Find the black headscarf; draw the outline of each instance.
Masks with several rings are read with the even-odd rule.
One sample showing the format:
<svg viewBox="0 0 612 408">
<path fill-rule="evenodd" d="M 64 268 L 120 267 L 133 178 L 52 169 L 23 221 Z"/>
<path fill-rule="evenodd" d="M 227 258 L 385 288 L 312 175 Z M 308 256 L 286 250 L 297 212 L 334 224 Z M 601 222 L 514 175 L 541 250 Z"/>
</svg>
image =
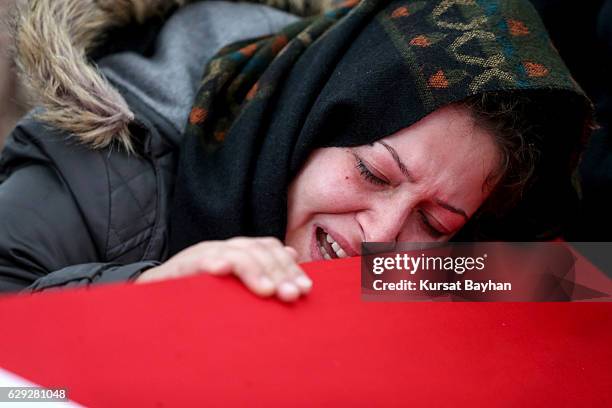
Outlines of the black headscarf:
<svg viewBox="0 0 612 408">
<path fill-rule="evenodd" d="M 171 254 L 202 240 L 223 239 L 239 235 L 284 237 L 287 219 L 287 191 L 289 184 L 313 150 L 320 147 L 361 145 L 370 143 L 409 126 L 440 107 L 476 94 L 495 91 L 530 93 L 530 99 L 538 101 L 533 110 L 534 130 L 533 143 L 537 143 L 543 152 L 538 181 L 515 211 L 505 218 L 506 231 L 502 222 L 495 227 L 500 239 L 535 239 L 559 222 L 559 215 L 551 217 L 562 201 L 575 195 L 569 181 L 583 143 L 590 104 L 552 46 L 537 14 L 526 0 L 453 0 L 415 1 L 364 0 L 359 2 L 344 3 L 326 14 L 297 22 L 275 35 L 242 42 L 226 47 L 207 65 L 182 144 L 171 221 Z"/>
</svg>

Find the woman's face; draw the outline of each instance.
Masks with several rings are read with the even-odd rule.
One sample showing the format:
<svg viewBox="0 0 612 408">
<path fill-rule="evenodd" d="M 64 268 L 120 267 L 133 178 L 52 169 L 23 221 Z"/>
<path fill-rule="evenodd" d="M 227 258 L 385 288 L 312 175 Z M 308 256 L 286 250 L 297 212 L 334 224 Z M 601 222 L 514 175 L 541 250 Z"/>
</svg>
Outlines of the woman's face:
<svg viewBox="0 0 612 408">
<path fill-rule="evenodd" d="M 380 242 L 404 241 L 408 242 L 447 241 L 456 233 L 478 209 L 490 192 L 485 183 L 487 176 L 494 171 L 499 154 L 492 135 L 475 124 L 467 108 L 451 105 L 439 109 L 413 125 L 372 144 L 349 148 L 322 148 L 314 151 L 290 186 L 288 196 L 288 221 L 285 243 L 298 251 L 300 262 L 314 260 L 359 255 L 361 241 Z"/>
</svg>

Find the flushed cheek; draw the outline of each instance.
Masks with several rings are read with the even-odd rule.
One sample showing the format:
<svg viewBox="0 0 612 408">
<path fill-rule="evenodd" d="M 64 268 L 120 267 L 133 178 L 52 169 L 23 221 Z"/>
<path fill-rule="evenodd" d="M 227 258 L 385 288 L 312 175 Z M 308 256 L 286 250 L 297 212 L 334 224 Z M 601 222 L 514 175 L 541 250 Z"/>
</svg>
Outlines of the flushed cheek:
<svg viewBox="0 0 612 408">
<path fill-rule="evenodd" d="M 294 236 L 298 231 L 303 241 L 309 238 L 310 230 L 314 222 L 324 220 L 329 223 L 331 217 L 359 210 L 366 197 L 363 187 L 363 182 L 355 167 L 353 156 L 344 149 L 329 148 L 320 150 L 313 159 L 308 163 L 290 191 L 290 203 L 287 236 Z"/>
<path fill-rule="evenodd" d="M 319 213 L 323 212 L 334 213 L 350 211 L 359 209 L 368 197 L 368 193 L 361 186 L 361 182 L 358 178 L 359 176 L 344 174 L 340 177 L 330 178 L 327 182 L 322 183 L 310 192 L 310 200 L 314 211 Z"/>
<path fill-rule="evenodd" d="M 305 199 L 313 206 L 321 208 L 327 208 L 332 207 L 337 204 L 337 200 L 345 200 L 354 195 L 358 187 L 358 179 L 359 175 L 351 173 L 355 170 L 351 164 L 343 157 L 336 157 L 330 156 L 327 160 L 313 163 L 309 171 L 303 174 L 303 179 L 305 188 L 301 190 L 301 199 Z"/>
</svg>

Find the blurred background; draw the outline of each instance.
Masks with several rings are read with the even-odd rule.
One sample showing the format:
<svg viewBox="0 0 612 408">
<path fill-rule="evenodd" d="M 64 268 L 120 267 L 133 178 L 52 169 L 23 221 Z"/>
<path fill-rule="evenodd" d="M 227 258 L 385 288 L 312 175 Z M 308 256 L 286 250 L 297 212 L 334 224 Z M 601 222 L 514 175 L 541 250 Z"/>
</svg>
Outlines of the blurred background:
<svg viewBox="0 0 612 408">
<path fill-rule="evenodd" d="M 9 53 L 10 41 L 7 24 L 7 18 L 10 7 L 14 4 L 15 0 L 0 0 L 0 150 L 3 145 L 6 136 L 14 126 L 19 118 L 25 113 L 26 109 L 23 96 L 16 77 L 15 72 Z"/>
</svg>

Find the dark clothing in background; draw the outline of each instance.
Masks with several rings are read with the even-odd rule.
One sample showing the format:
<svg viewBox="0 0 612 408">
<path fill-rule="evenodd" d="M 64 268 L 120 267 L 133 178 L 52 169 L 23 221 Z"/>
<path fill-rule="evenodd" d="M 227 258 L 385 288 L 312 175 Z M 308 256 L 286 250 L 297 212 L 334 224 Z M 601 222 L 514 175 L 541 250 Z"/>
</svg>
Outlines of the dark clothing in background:
<svg viewBox="0 0 612 408">
<path fill-rule="evenodd" d="M 612 0 L 590 0 L 577 3 L 564 0 L 531 0 L 543 19 L 553 42 L 576 80 L 583 88 L 595 104 L 595 120 L 601 127 L 594 131 L 580 164 L 580 173 L 582 181 L 582 201 L 578 212 L 567 216 L 573 221 L 566 233 L 566 239 L 573 241 L 610 241 L 612 237 L 612 136 L 610 127 L 612 116 Z"/>
</svg>

